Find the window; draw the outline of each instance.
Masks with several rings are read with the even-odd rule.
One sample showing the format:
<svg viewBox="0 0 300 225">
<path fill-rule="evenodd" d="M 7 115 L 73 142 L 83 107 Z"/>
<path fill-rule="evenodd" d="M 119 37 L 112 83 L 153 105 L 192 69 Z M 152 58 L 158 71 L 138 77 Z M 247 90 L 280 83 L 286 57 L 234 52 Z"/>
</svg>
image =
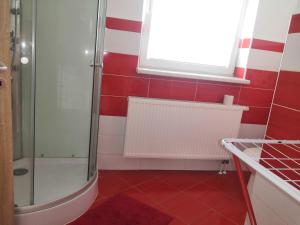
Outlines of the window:
<svg viewBox="0 0 300 225">
<path fill-rule="evenodd" d="M 240 29 L 242 22 L 246 0 L 145 0 L 140 54 L 139 57 L 138 72 L 143 73 L 177 76 L 183 76 L 194 77 L 206 75 L 219 76 L 232 76 L 236 61 Z"/>
</svg>

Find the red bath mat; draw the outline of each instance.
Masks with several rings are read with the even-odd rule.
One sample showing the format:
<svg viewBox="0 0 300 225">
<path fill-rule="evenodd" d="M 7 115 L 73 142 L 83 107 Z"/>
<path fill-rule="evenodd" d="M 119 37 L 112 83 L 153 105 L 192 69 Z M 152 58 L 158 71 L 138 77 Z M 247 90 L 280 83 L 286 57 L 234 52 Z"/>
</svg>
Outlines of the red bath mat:
<svg viewBox="0 0 300 225">
<path fill-rule="evenodd" d="M 129 197 L 124 194 L 119 194 L 109 199 L 97 207 L 89 211 L 77 220 L 70 224 L 73 225 L 165 225 L 169 224 L 172 218 L 169 216 L 161 212 L 138 201 Z"/>
</svg>

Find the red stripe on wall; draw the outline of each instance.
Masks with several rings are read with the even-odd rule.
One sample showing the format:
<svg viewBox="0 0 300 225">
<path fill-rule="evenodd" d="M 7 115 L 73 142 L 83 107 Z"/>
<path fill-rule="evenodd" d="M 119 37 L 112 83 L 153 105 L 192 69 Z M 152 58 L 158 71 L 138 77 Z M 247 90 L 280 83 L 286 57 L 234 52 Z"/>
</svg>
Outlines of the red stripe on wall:
<svg viewBox="0 0 300 225">
<path fill-rule="evenodd" d="M 102 95 L 117 96 L 121 96 L 125 97 L 129 96 L 146 97 L 147 97 L 148 93 L 149 80 L 148 78 L 138 77 L 117 76 L 115 75 L 107 75 L 103 74 L 102 81 Z"/>
<path fill-rule="evenodd" d="M 128 101 L 126 97 L 105 96 L 101 96 L 100 105 L 100 113 L 101 115 L 116 116 L 127 116 L 127 111 Z"/>
<path fill-rule="evenodd" d="M 248 88 L 241 88 L 239 100 L 238 104 L 243 105 L 249 106 L 264 107 L 270 107 L 271 105 L 272 100 L 273 96 L 273 90 L 256 89 Z"/>
<path fill-rule="evenodd" d="M 277 73 L 268 71 L 258 70 L 246 70 L 243 68 L 236 68 L 236 73 L 244 74 L 245 72 L 253 84 L 245 86 L 237 84 L 231 84 L 219 82 L 182 78 L 178 78 L 163 76 L 138 74 L 136 71 L 138 57 L 130 55 L 107 52 L 104 57 L 104 67 L 103 69 L 101 115 L 124 116 L 127 114 L 127 96 L 139 96 L 155 98 L 196 101 L 207 102 L 222 103 L 224 95 L 231 95 L 235 96 L 234 104 L 237 104 L 240 97 L 240 103 L 252 106 L 243 118 L 243 123 L 266 124 L 269 110 L 268 106 L 271 104 L 272 93 L 276 81 Z"/>
<path fill-rule="evenodd" d="M 296 111 L 283 107 L 277 105 L 273 105 L 272 108 L 269 121 L 266 135 L 276 139 L 298 140 L 300 139 L 300 112 Z"/>
<path fill-rule="evenodd" d="M 274 103 L 298 110 L 300 110 L 300 100 L 299 102 L 300 96 L 300 72 L 282 71 L 280 71 L 278 82 L 276 89 L 276 95 L 275 93 Z M 299 128 L 299 133 L 300 131 L 300 126 Z"/>
<path fill-rule="evenodd" d="M 123 54 L 117 53 L 105 52 L 104 56 L 103 65 L 103 73 L 130 76 L 138 76 L 136 69 L 137 67 L 138 60 L 138 56 Z"/>
<path fill-rule="evenodd" d="M 186 82 L 170 80 L 160 79 L 152 79 L 150 80 L 149 93 L 149 97 L 152 98 L 174 99 L 179 100 L 184 100 L 193 101 L 195 97 L 196 89 L 196 82 Z"/>
<path fill-rule="evenodd" d="M 243 39 L 241 39 L 239 43 L 239 48 L 250 48 L 251 43 L 251 39 L 247 38 Z"/>
<path fill-rule="evenodd" d="M 275 90 L 276 81 L 278 76 L 278 72 L 261 70 L 251 69 L 247 69 L 246 72 L 246 79 L 250 80 L 250 85 L 247 85 L 247 87 L 259 88 Z"/>
<path fill-rule="evenodd" d="M 270 51 L 277 52 L 283 52 L 284 47 L 284 43 L 279 42 L 275 42 L 266 40 L 258 39 L 241 39 L 239 46 L 241 48 L 250 48 L 254 49 Z"/>
<path fill-rule="evenodd" d="M 245 68 L 236 67 L 234 71 L 234 75 L 237 77 L 244 79 L 245 75 L 245 70 L 246 72 Z"/>
<path fill-rule="evenodd" d="M 249 107 L 249 111 L 244 112 L 242 118 L 242 123 L 255 124 L 266 124 L 267 122 L 270 109 L 268 108 L 253 107 Z"/>
<path fill-rule="evenodd" d="M 230 95 L 234 96 L 234 104 L 237 104 L 240 88 L 240 86 L 231 86 L 219 85 L 215 85 L 203 83 L 198 83 L 197 87 L 196 100 L 196 101 L 205 102 L 222 103 L 223 101 L 224 95 Z"/>
<path fill-rule="evenodd" d="M 289 29 L 289 33 L 299 33 L 300 31 L 300 14 L 295 14 L 297 15 L 293 15 L 291 21 L 290 27 Z"/>
<path fill-rule="evenodd" d="M 257 39 L 253 39 L 252 43 L 251 48 L 256 49 L 270 51 L 279 52 L 283 52 L 284 48 L 284 43 L 270 41 Z"/>
<path fill-rule="evenodd" d="M 106 19 L 106 27 L 110 29 L 120 30 L 134 32 L 140 33 L 141 31 L 141 27 L 142 23 L 139 21 L 135 21 L 123 19 L 108 17 Z"/>
</svg>

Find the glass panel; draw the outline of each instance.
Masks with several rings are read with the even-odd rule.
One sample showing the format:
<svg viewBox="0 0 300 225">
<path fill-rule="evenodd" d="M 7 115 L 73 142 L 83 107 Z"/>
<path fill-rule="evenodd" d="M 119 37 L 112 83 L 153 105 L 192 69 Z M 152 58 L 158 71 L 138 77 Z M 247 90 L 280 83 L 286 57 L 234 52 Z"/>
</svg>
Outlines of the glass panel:
<svg viewBox="0 0 300 225">
<path fill-rule="evenodd" d="M 32 204 L 33 200 L 33 155 L 34 151 L 33 140 L 33 120 L 34 98 L 34 89 L 32 65 L 32 0 L 11 0 L 11 36 L 12 64 L 12 78 L 13 120 L 14 154 L 14 197 L 16 206 L 24 206 Z"/>
<path fill-rule="evenodd" d="M 88 177 L 88 165 L 90 165 L 89 172 L 91 176 L 96 172 L 97 140 L 101 67 L 94 67 L 93 64 L 102 64 L 103 41 L 105 17 L 105 1 L 101 1 L 99 15 L 100 19 L 98 36 L 96 35 L 97 25 L 98 0 L 92 0 L 84 3 L 80 0 L 11 0 L 12 58 L 13 78 L 12 82 L 14 141 L 15 193 L 15 200 L 16 206 L 23 206 L 47 203 L 77 191 L 86 183 Z M 88 158 L 90 154 L 90 164 Z"/>
<path fill-rule="evenodd" d="M 88 170 L 88 159 L 90 143 L 90 139 L 93 81 L 93 67 L 89 66 L 94 63 L 94 56 L 97 19 L 97 12 L 98 0 L 92 0 L 85 2 L 78 0 L 37 0 L 36 37 L 36 94 L 35 117 L 35 195 L 35 204 L 49 202 L 74 192 L 86 183 Z"/>
</svg>

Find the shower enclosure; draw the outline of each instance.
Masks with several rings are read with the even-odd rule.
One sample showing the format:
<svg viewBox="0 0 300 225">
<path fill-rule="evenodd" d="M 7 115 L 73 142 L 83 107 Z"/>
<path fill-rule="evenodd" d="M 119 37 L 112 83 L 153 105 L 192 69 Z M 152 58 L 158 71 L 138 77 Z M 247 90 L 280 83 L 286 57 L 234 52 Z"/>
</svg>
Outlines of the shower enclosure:
<svg viewBox="0 0 300 225">
<path fill-rule="evenodd" d="M 77 0 L 11 0 L 11 53 L 13 114 L 14 168 L 14 187 L 16 212 L 24 212 L 24 210 L 52 204 L 79 191 L 89 182 L 95 178 L 97 173 L 96 166 L 100 85 L 102 70 L 102 58 L 106 3 L 105 0 L 91 0 L 87 1 Z"/>
</svg>

